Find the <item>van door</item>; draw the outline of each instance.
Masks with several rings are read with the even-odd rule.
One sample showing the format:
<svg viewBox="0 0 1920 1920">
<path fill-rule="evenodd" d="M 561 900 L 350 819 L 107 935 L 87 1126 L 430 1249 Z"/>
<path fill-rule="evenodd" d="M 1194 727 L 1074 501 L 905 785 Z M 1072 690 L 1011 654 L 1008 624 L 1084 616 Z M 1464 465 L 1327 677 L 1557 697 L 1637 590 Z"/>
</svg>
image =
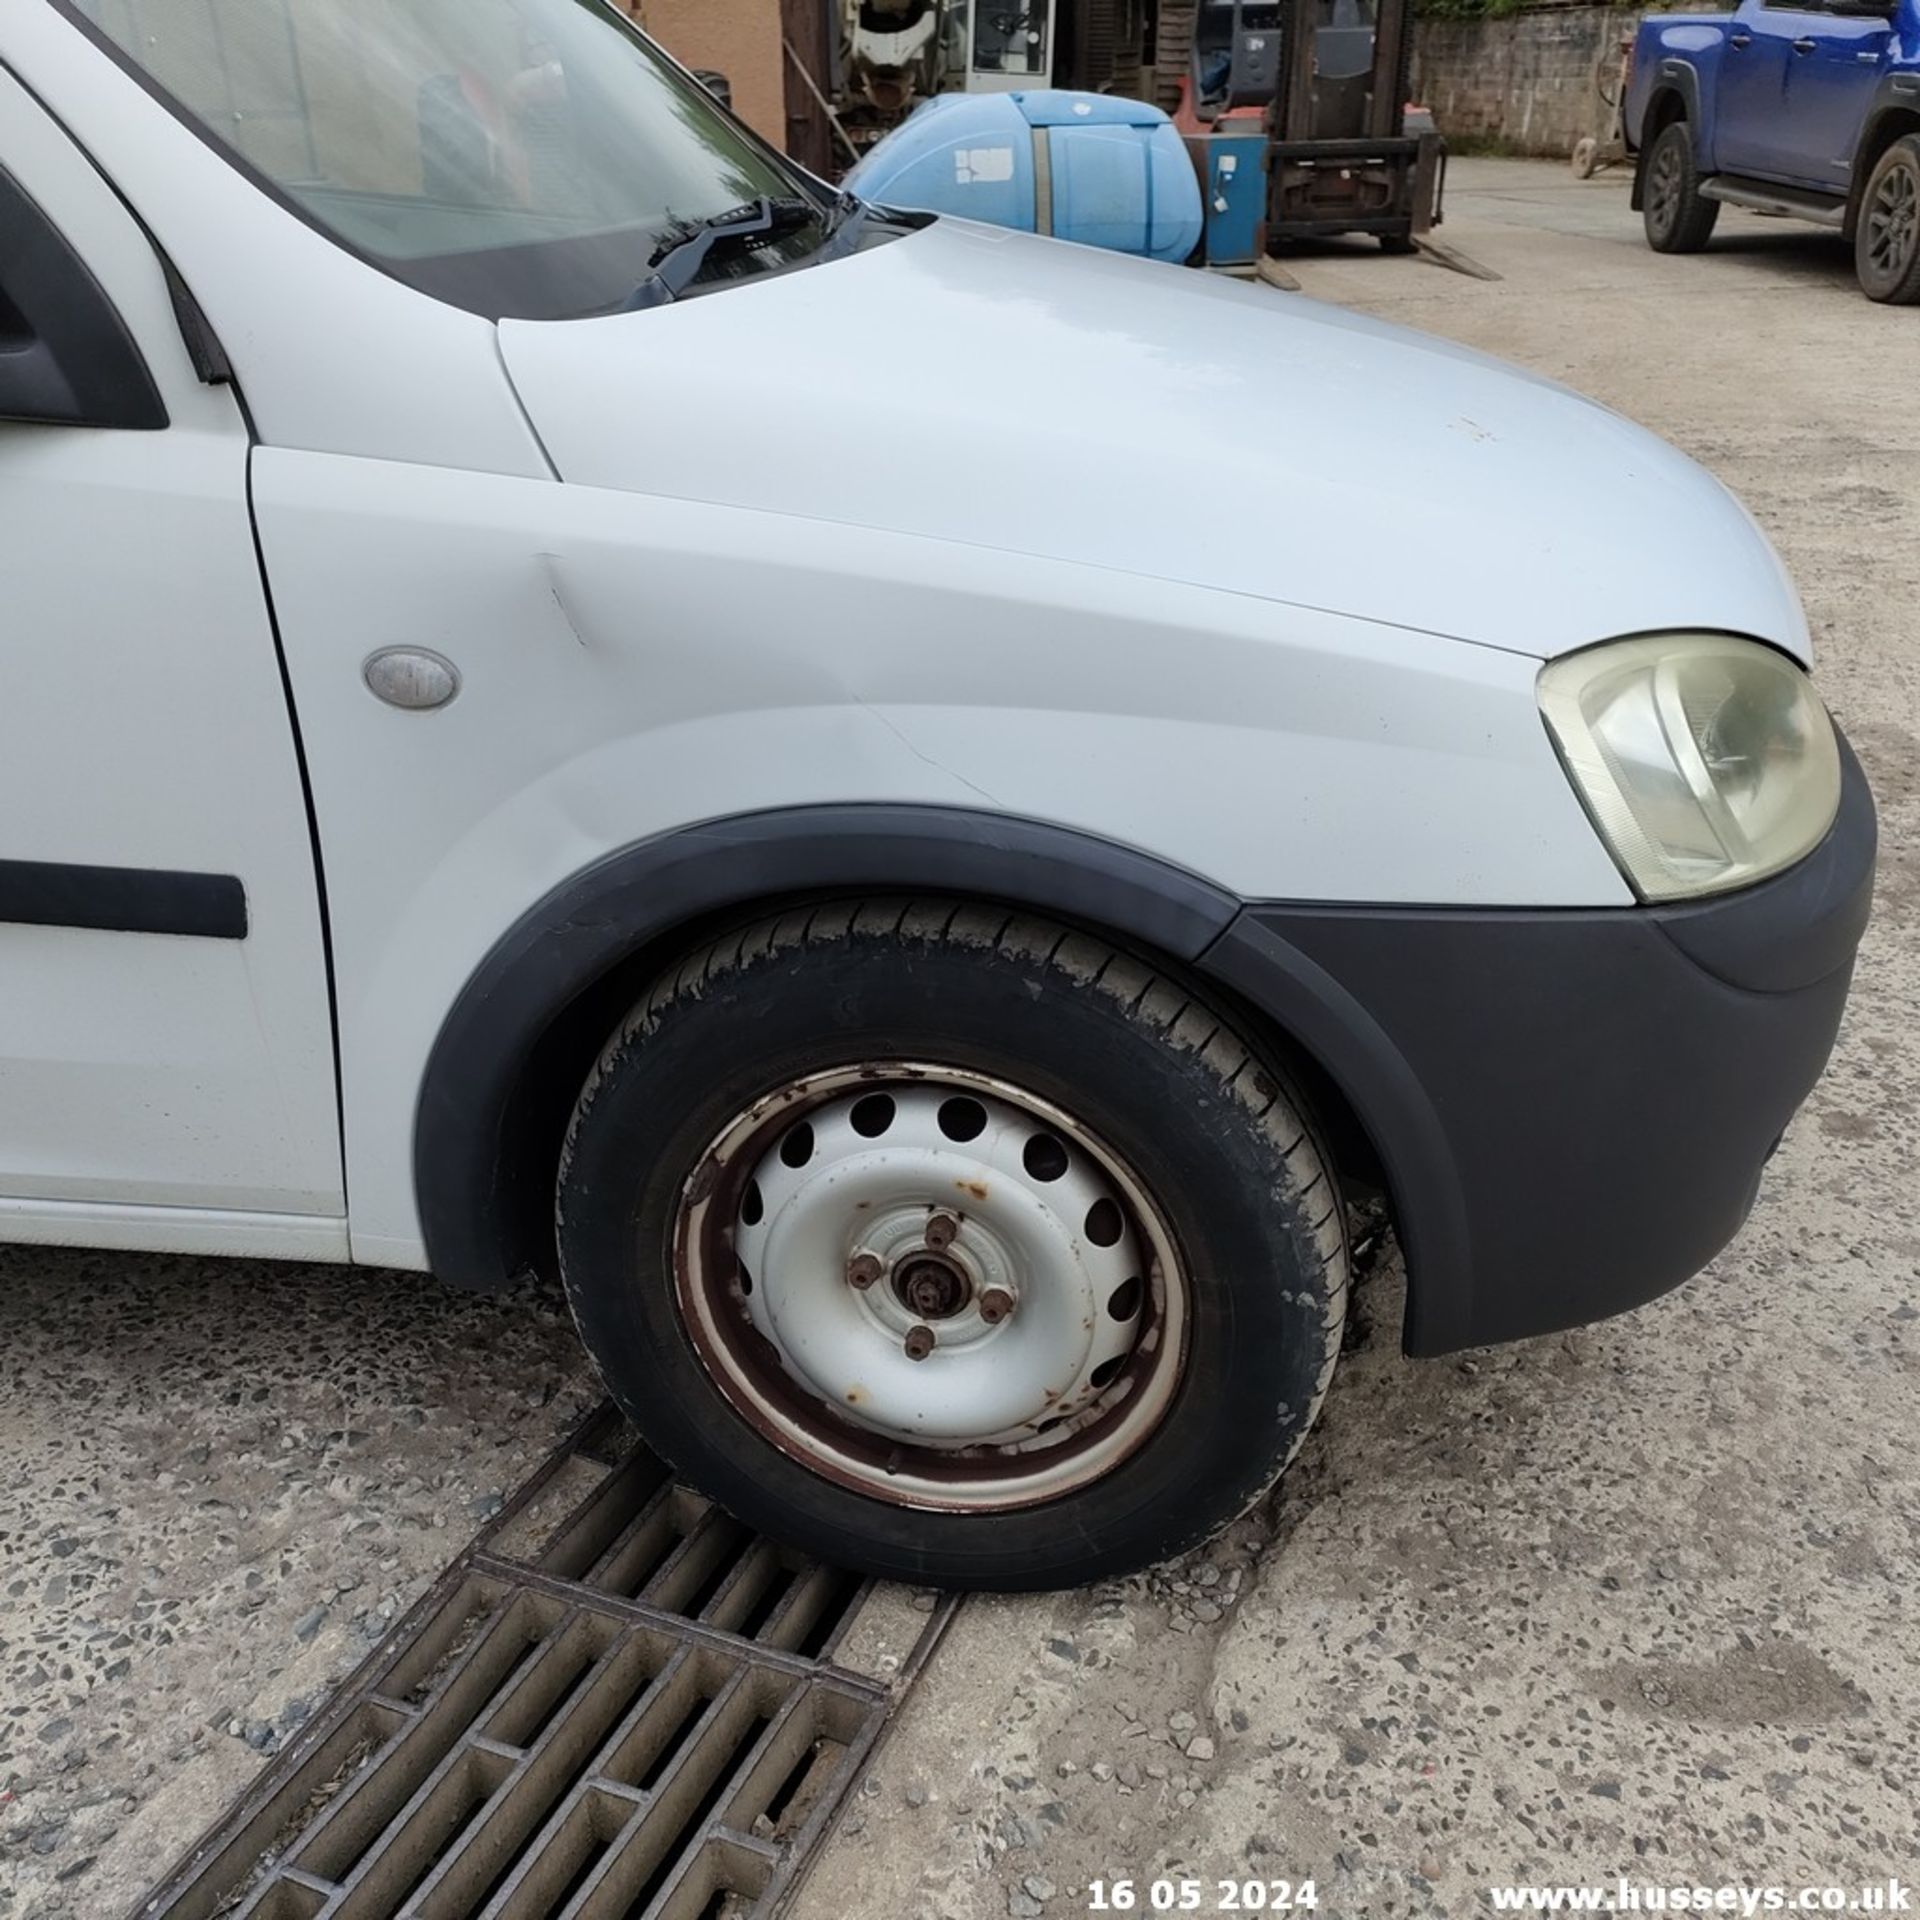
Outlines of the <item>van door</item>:
<svg viewBox="0 0 1920 1920">
<path fill-rule="evenodd" d="M 299 754 L 258 560 L 248 500 L 250 434 L 233 388 L 203 380 L 184 338 L 161 261 L 118 197 L 32 96 L 0 69 L 0 688 L 0 1238 L 345 1257 L 344 1201 L 330 1003 L 318 882 Z"/>
<path fill-rule="evenodd" d="M 1808 169 L 1797 147 L 1804 130 L 1794 125 L 1788 103 L 1791 70 L 1811 52 L 1829 19 L 1811 0 L 1764 0 L 1763 5 L 1743 5 L 1729 30 L 1720 68 L 1714 120 L 1714 164 L 1716 169 L 1787 182 L 1807 181 Z"/>
<path fill-rule="evenodd" d="M 1822 20 L 1810 51 L 1789 67 L 1787 102 L 1797 153 L 1796 174 L 1837 195 L 1847 193 L 1866 118 L 1896 49 L 1892 23 L 1887 17 L 1828 16 Z"/>
</svg>

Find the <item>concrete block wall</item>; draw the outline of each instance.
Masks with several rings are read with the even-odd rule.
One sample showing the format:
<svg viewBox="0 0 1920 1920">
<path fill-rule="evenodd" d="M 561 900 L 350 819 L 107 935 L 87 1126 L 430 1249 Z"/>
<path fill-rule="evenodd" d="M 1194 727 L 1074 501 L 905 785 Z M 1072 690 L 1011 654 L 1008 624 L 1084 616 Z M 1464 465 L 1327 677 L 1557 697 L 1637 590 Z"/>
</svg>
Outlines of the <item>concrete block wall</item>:
<svg viewBox="0 0 1920 1920">
<path fill-rule="evenodd" d="M 1596 65 L 1604 52 L 1611 60 L 1622 36 L 1633 32 L 1641 15 L 1634 10 L 1595 5 L 1563 5 L 1470 19 L 1424 17 L 1417 24 L 1411 92 L 1413 99 L 1430 107 L 1444 136 L 1496 139 L 1522 152 L 1565 156 L 1582 135 L 1602 133 L 1607 110 L 1593 87 Z"/>
<path fill-rule="evenodd" d="M 1617 62 L 1620 39 L 1633 36 L 1645 12 L 1640 8 L 1582 4 L 1547 4 L 1497 16 L 1462 19 L 1425 17 L 1417 21 L 1411 97 L 1433 109 L 1442 133 L 1457 138 L 1488 138 L 1525 153 L 1565 156 L 1582 135 L 1604 133 L 1608 110 L 1595 91 L 1594 78 L 1599 61 Z M 1709 11 L 1717 0 L 1675 0 L 1659 11 Z"/>
</svg>

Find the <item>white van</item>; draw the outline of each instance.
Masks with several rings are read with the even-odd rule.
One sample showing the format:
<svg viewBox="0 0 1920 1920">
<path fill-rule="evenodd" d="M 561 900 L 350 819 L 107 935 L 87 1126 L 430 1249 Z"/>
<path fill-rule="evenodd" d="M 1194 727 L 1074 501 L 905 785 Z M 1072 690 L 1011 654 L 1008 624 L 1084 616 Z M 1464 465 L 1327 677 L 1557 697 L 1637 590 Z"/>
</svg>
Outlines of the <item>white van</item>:
<svg viewBox="0 0 1920 1920">
<path fill-rule="evenodd" d="M 1828 1058 L 1871 892 L 1873 804 L 1809 680 L 1807 624 L 1769 545 L 1715 481 L 1623 420 L 1533 377 L 1367 320 L 1193 273 L 837 197 L 760 143 L 610 8 L 578 0 L 5 0 L 0 48 L 0 1236 L 19 1241 L 377 1263 L 484 1290 L 556 1264 L 608 1386 L 666 1459 L 758 1528 L 861 1568 L 961 1586 L 1071 1583 L 1200 1542 L 1274 1482 L 1313 1421 L 1341 1348 L 1352 1199 L 1384 1195 L 1409 1262 L 1406 1346 L 1421 1356 L 1562 1327 L 1642 1301 L 1698 1270 L 1737 1231 L 1769 1152 Z"/>
</svg>

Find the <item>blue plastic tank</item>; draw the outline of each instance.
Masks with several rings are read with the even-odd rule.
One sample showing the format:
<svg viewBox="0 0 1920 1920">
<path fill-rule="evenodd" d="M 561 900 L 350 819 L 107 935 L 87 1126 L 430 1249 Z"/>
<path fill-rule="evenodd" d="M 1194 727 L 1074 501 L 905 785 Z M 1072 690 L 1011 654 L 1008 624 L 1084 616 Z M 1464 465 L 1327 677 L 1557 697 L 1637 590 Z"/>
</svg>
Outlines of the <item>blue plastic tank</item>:
<svg viewBox="0 0 1920 1920">
<path fill-rule="evenodd" d="M 1186 261 L 1203 235 L 1204 215 L 1200 185 L 1192 162 L 1169 117 L 1153 105 L 1115 96 L 1060 90 L 1038 90 L 997 94 L 950 94 L 928 101 L 872 150 L 847 177 L 846 186 L 871 202 L 959 216 L 1165 261 Z"/>
</svg>

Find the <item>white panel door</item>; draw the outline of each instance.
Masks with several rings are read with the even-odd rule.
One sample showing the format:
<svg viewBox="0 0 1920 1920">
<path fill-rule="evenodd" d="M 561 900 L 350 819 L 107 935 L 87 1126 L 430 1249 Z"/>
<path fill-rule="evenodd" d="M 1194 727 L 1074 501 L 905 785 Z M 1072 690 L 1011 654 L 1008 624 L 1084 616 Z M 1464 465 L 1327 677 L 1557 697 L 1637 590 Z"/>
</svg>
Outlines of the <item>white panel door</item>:
<svg viewBox="0 0 1920 1920">
<path fill-rule="evenodd" d="M 87 1241 L 89 1209 L 156 1207 L 335 1217 L 344 1213 L 331 1014 L 315 861 L 299 759 L 252 531 L 248 497 L 249 433 L 233 391 L 195 376 L 154 251 L 109 186 L 31 97 L 0 68 L 0 166 L 88 266 L 134 335 L 163 398 L 168 424 L 148 431 L 0 421 L 0 1237 L 49 1238 L 46 1222 L 71 1209 L 71 1239 Z M 141 1239 L 121 1216 L 104 1238 Z"/>
</svg>

